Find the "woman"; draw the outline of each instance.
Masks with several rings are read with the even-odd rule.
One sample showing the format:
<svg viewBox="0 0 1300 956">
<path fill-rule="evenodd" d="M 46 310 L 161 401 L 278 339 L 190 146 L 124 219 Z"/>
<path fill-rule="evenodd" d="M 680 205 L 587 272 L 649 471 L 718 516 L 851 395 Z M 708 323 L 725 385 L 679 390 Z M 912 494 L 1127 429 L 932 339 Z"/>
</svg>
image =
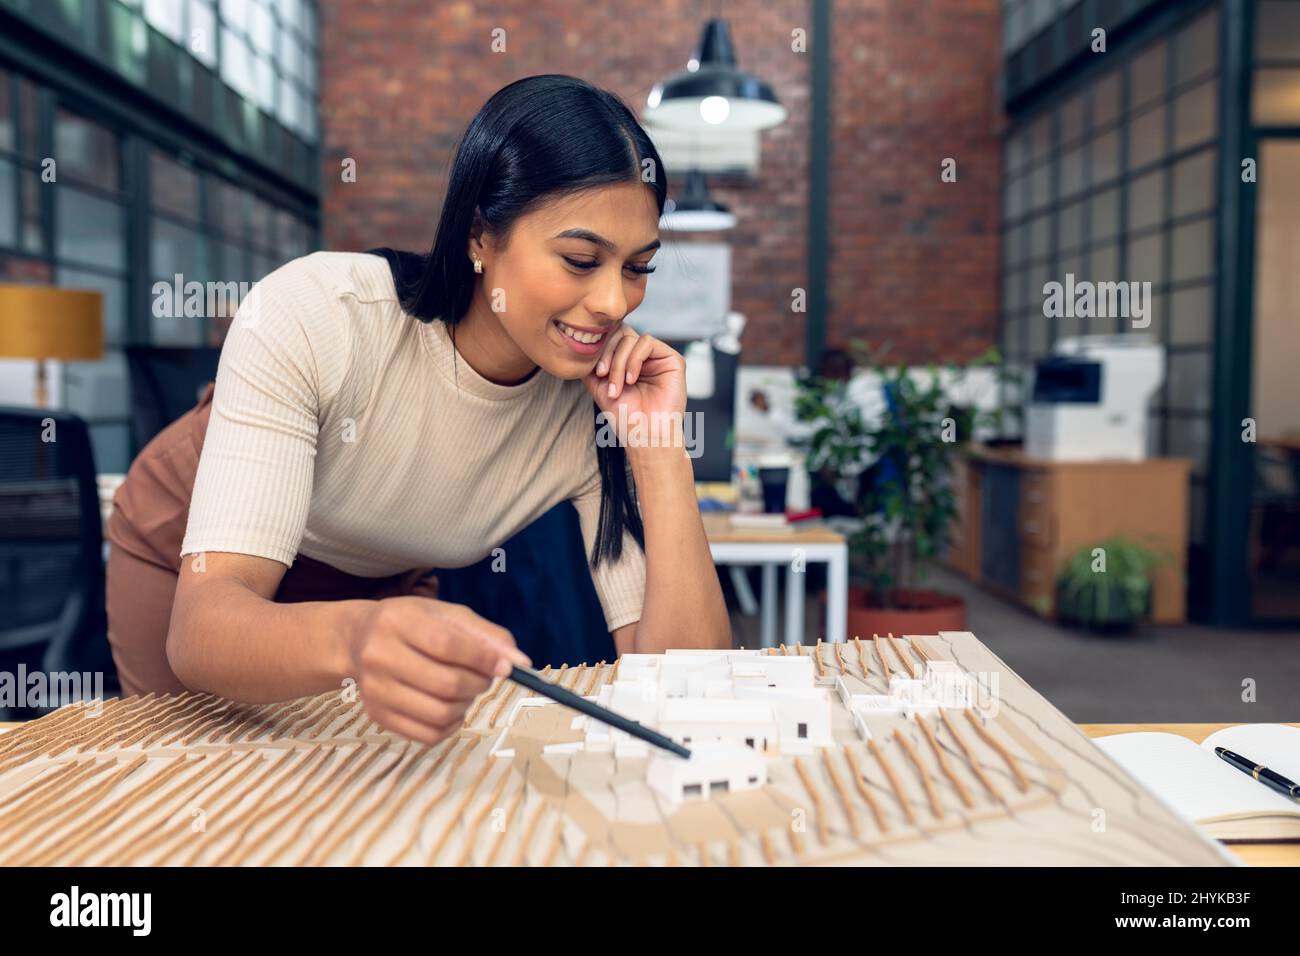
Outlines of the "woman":
<svg viewBox="0 0 1300 956">
<path fill-rule="evenodd" d="M 224 345 L 214 391 L 143 450 L 115 499 L 108 574 L 110 638 L 125 692 L 199 690 L 253 703 L 324 692 L 354 678 L 368 714 L 381 726 L 429 744 L 459 728 L 470 702 L 514 663 L 528 663 L 508 632 L 459 605 L 439 601 L 428 569 L 478 562 L 553 505 L 567 499 L 576 507 L 606 623 L 619 653 L 730 645 L 729 623 L 699 514 L 680 424 L 685 407 L 684 362 L 675 351 L 623 323 L 643 299 L 667 188 L 659 155 L 633 115 L 616 97 L 573 77 L 546 75 L 516 81 L 490 98 L 470 124 L 458 149 L 431 254 L 320 252 L 289 262 L 260 281 L 241 305 Z"/>
</svg>

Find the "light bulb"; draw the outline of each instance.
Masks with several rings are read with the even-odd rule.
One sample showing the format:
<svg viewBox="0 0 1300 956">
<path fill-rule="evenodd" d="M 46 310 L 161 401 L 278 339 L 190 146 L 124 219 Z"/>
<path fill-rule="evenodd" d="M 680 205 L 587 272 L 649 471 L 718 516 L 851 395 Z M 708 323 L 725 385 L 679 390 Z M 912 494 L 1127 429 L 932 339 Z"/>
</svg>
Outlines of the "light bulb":
<svg viewBox="0 0 1300 956">
<path fill-rule="evenodd" d="M 729 101 L 726 97 L 718 96 L 709 96 L 702 99 L 700 103 L 700 115 L 705 122 L 714 125 L 718 125 L 724 122 L 729 115 L 730 109 Z"/>
</svg>

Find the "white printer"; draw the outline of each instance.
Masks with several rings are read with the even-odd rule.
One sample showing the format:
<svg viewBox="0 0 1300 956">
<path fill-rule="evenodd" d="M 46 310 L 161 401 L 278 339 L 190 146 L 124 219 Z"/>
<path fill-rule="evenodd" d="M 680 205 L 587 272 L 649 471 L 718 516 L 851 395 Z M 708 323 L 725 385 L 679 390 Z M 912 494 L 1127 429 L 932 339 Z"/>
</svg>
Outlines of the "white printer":
<svg viewBox="0 0 1300 956">
<path fill-rule="evenodd" d="M 1051 460 L 1084 461 L 1103 459 L 1141 460 L 1147 456 L 1148 405 L 1165 375 L 1164 348 L 1148 336 L 1129 334 L 1080 336 L 1060 339 L 1050 357 L 1037 364 L 1031 396 L 1025 410 L 1024 452 L 1027 456 Z"/>
</svg>

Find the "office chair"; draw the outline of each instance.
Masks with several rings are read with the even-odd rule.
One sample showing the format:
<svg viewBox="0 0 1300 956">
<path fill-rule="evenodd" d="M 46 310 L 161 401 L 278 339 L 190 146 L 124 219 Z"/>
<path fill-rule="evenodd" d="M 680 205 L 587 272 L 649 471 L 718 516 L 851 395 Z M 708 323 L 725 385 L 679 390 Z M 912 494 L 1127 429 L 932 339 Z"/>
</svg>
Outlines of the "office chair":
<svg viewBox="0 0 1300 956">
<path fill-rule="evenodd" d="M 0 623 L 0 667 L 17 676 L 17 665 L 24 664 L 29 672 L 101 675 L 104 696 L 118 692 L 117 677 L 106 635 L 101 518 L 92 448 L 86 422 L 69 412 L 44 409 L 0 407 L 0 607 L 6 609 Z M 30 707 L 9 713 L 8 720 L 40 716 L 48 707 Z M 95 689 L 93 677 L 83 696 L 91 697 Z"/>
</svg>

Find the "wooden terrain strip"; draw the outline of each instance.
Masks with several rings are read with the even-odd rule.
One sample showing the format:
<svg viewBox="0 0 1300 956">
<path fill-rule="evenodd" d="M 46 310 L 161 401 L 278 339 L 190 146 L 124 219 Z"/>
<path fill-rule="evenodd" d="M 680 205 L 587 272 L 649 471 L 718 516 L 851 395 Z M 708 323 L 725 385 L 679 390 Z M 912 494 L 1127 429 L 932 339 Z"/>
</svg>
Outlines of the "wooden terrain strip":
<svg viewBox="0 0 1300 956">
<path fill-rule="evenodd" d="M 74 776 L 83 770 L 84 766 L 74 761 L 62 763 L 50 764 L 43 768 L 21 788 L 0 797 L 0 805 L 7 803 L 12 803 L 16 805 L 27 795 L 57 784 L 62 780 Z M 0 812 L 1 821 L 8 811 Z"/>
<path fill-rule="evenodd" d="M 325 825 L 325 833 L 333 834 L 352 809 L 366 797 L 369 786 L 381 783 L 400 766 L 415 749 L 409 743 L 404 745 L 393 762 L 384 766 L 376 775 L 363 777 L 361 771 L 365 768 L 359 767 L 356 776 L 362 780 Z M 309 847 L 292 865 L 319 865 L 334 847 L 333 841 L 325 844 L 318 843 Z M 387 750 L 387 741 L 380 750 Z"/>
<path fill-rule="evenodd" d="M 543 858 L 542 866 L 548 868 L 554 865 L 561 844 L 564 820 L 562 814 L 556 822 L 552 839 Z"/>
<path fill-rule="evenodd" d="M 409 831 L 407 840 L 394 856 L 390 858 L 387 865 L 393 866 L 411 850 L 419 836 L 429 812 L 449 793 L 458 771 L 478 745 L 480 738 L 467 734 L 456 738 L 455 744 L 459 744 L 462 739 L 470 744 L 460 752 L 449 768 L 441 789 L 436 793 L 417 811 L 416 818 Z"/>
<path fill-rule="evenodd" d="M 322 784 L 333 782 L 333 786 L 325 796 L 324 803 L 329 806 L 355 780 L 363 775 L 369 767 L 387 751 L 391 741 L 386 741 L 373 747 L 360 744 L 356 745 L 357 752 L 364 750 L 370 751 L 345 778 L 336 781 L 324 780 Z M 293 808 L 298 814 L 297 824 L 285 838 L 269 852 L 269 859 L 279 859 L 278 853 L 284 852 L 300 838 L 312 820 L 313 814 L 305 812 L 308 804 L 306 800 L 302 800 Z M 336 774 L 342 770 L 341 766 Z"/>
<path fill-rule="evenodd" d="M 600 677 L 603 669 L 606 665 L 605 661 L 601 660 L 594 668 L 591 676 L 586 685 L 581 693 L 583 697 L 591 696 Z"/>
<path fill-rule="evenodd" d="M 586 839 L 583 844 L 579 852 L 576 856 L 573 863 L 573 867 L 580 867 L 585 866 L 593 845 L 591 839 Z"/>
<path fill-rule="evenodd" d="M 161 721 L 158 729 L 145 735 L 135 742 L 142 748 L 146 748 L 161 738 L 173 728 L 212 708 L 219 701 L 208 695 L 196 695 L 194 699 L 187 702 L 176 702 L 168 709 L 166 721 Z"/>
<path fill-rule="evenodd" d="M 219 698 L 210 698 L 195 714 L 180 722 L 174 722 L 149 735 L 141 744 L 142 748 L 155 744 L 161 746 L 166 745 L 176 738 L 184 738 L 192 729 L 204 724 L 213 722 L 225 712 L 233 709 L 233 702 Z"/>
<path fill-rule="evenodd" d="M 980 722 L 972 710 L 967 707 L 965 714 L 968 720 L 982 739 L 1001 756 L 1016 777 L 1018 789 L 1025 793 L 1030 787 L 1030 782 L 1015 758 L 1000 742 L 996 740 Z"/>
<path fill-rule="evenodd" d="M 903 665 L 911 679 L 917 679 L 917 672 L 914 666 L 896 639 L 891 632 L 887 636 L 891 646 Z"/>
<path fill-rule="evenodd" d="M 106 748 L 123 745 L 125 741 L 138 735 L 142 736 L 146 728 L 156 723 L 160 716 L 169 712 L 171 708 L 170 702 L 161 698 L 151 703 L 136 707 L 130 715 L 129 719 L 120 723 L 120 729 L 115 733 L 108 736 L 103 745 Z"/>
<path fill-rule="evenodd" d="M 858 662 L 864 678 L 865 679 L 870 676 L 870 671 L 868 661 L 863 644 L 860 638 L 855 635 L 854 640 L 857 649 L 858 657 Z"/>
<path fill-rule="evenodd" d="M 69 803 L 50 807 L 24 822 L 27 827 L 34 828 L 50 820 L 54 821 L 51 826 L 37 832 L 27 834 L 28 838 L 19 844 L 10 844 L 8 854 L 0 857 L 0 865 L 9 865 L 21 856 L 22 851 L 39 845 L 49 836 L 59 830 L 67 819 L 75 820 L 78 812 L 81 808 L 90 806 L 145 763 L 148 758 L 142 754 L 85 793 L 79 794 Z"/>
<path fill-rule="evenodd" d="M 353 704 L 355 712 L 341 725 L 330 733 L 330 738 L 337 739 L 344 737 L 350 729 L 363 720 L 368 722 L 369 719 L 361 702 L 358 701 Z M 364 730 L 364 725 L 358 729 L 358 737 Z"/>
<path fill-rule="evenodd" d="M 236 853 L 248 834 L 259 821 L 271 815 L 280 808 L 294 801 L 303 789 L 328 762 L 331 750 L 326 748 L 324 744 L 318 744 L 306 753 L 304 759 L 296 764 L 289 760 L 277 761 L 284 767 L 277 776 L 292 768 L 293 778 L 288 792 L 246 816 L 242 825 L 235 833 L 233 841 L 210 865 L 217 866 L 222 865 L 231 855 Z M 311 768 L 305 775 L 301 771 Z"/>
<path fill-rule="evenodd" d="M 317 715 L 330 706 L 330 695 L 323 695 L 317 698 L 309 700 L 308 705 L 300 710 L 296 709 L 283 717 L 284 724 L 273 729 L 271 740 L 288 739 L 294 739 L 298 728 L 310 726 Z"/>
<path fill-rule="evenodd" d="M 116 717 L 105 721 L 100 719 L 90 718 L 85 722 L 89 725 L 76 732 L 63 734 L 54 740 L 51 748 L 44 753 L 48 757 L 53 757 L 75 747 L 87 750 L 93 749 L 98 743 L 117 732 Z M 124 707 L 116 710 L 131 710 Z M 131 719 L 129 714 L 125 719 Z M 106 706 L 105 713 L 109 712 Z"/>
<path fill-rule="evenodd" d="M 882 751 L 873 739 L 868 739 L 867 745 L 892 787 L 901 805 L 905 815 L 910 823 L 917 826 L 917 820 L 913 808 L 892 767 Z"/>
<path fill-rule="evenodd" d="M 280 739 L 283 731 L 288 724 L 295 720 L 316 703 L 316 698 L 307 697 L 286 707 L 268 730 L 268 741 L 273 742 Z"/>
<path fill-rule="evenodd" d="M 915 767 L 922 781 L 933 815 L 938 819 L 943 819 L 944 812 L 929 774 L 915 751 L 899 730 L 895 728 L 894 737 Z"/>
<path fill-rule="evenodd" d="M 282 702 L 275 702 L 261 706 L 255 710 L 251 711 L 235 724 L 224 737 L 213 738 L 218 742 L 229 744 L 233 742 L 246 731 L 258 725 L 264 716 L 275 713 L 282 706 Z"/>
<path fill-rule="evenodd" d="M 250 767 L 256 767 L 261 761 L 260 755 L 255 751 L 248 751 L 224 769 L 217 779 L 231 770 L 235 771 L 228 781 L 205 799 L 205 803 L 215 811 L 218 802 L 225 793 L 242 781 L 245 771 Z M 193 832 L 191 821 L 183 820 L 171 831 L 161 829 L 136 852 L 141 854 L 160 846 L 168 840 L 178 840 L 187 830 Z M 180 844 L 166 849 L 153 865 L 159 865 L 173 853 L 180 849 Z M 208 810 L 202 809 L 206 816 Z"/>
<path fill-rule="evenodd" d="M 927 662 L 939 659 L 922 642 L 914 638 L 908 638 L 908 642 L 914 652 L 923 662 Z"/>
<path fill-rule="evenodd" d="M 992 798 L 1000 802 L 1005 802 L 1003 797 L 983 770 L 972 750 L 958 732 L 956 727 L 948 717 L 945 711 L 941 708 L 939 713 L 941 719 L 959 748 L 962 752 L 968 765 L 974 774 L 988 792 Z"/>
<path fill-rule="evenodd" d="M 804 854 L 804 848 L 802 839 L 799 834 L 795 831 L 793 827 L 788 827 L 788 835 L 791 849 L 797 858 Z"/>
<path fill-rule="evenodd" d="M 186 779 L 181 780 L 173 787 L 159 794 L 150 802 L 141 807 L 114 828 L 101 832 L 97 838 L 89 843 L 78 847 L 78 851 L 71 857 L 60 859 L 56 853 L 48 852 L 40 865 L 53 865 L 57 863 L 66 866 L 84 865 L 95 852 L 127 832 L 138 822 L 146 818 L 161 806 L 165 805 L 173 791 L 180 791 L 180 798 L 172 802 L 183 802 L 190 796 L 201 791 L 206 779 L 222 771 L 233 752 L 229 751 L 211 759 L 202 754 L 188 762 L 199 767 L 198 772 Z M 148 791 L 140 789 L 122 799 L 127 803 L 138 796 L 142 800 L 154 789 L 163 775 L 151 779 Z M 165 812 L 160 823 L 168 818 L 169 813 Z M 120 864 L 121 857 L 111 863 Z M 131 850 L 130 846 L 126 852 L 129 856 Z"/>
<path fill-rule="evenodd" d="M 341 694 L 340 699 L 324 714 L 316 718 L 304 734 L 302 739 L 309 740 L 315 740 L 320 739 L 322 733 L 329 729 L 333 723 L 357 705 L 356 701 L 349 700 Z"/>
<path fill-rule="evenodd" d="M 504 842 L 515 814 L 526 794 L 527 788 L 526 781 L 521 779 L 520 784 L 511 803 L 507 809 L 503 819 L 502 829 L 497 833 L 497 838 L 492 844 L 483 865 L 489 867 L 493 865 L 494 861 Z"/>
<path fill-rule="evenodd" d="M 920 726 L 935 756 L 940 769 L 953 785 L 963 803 L 968 809 L 973 808 L 974 802 L 968 790 L 953 771 L 934 734 L 920 713 L 914 715 L 915 722 Z"/>
<path fill-rule="evenodd" d="M 464 719 L 463 726 L 467 728 L 471 726 L 485 707 L 495 699 L 505 685 L 509 684 L 512 690 L 507 693 L 512 693 L 514 688 L 518 686 L 506 678 L 497 678 L 495 685 L 479 697 Z M 539 673 L 544 676 L 551 672 L 551 667 L 548 663 Z"/>
<path fill-rule="evenodd" d="M 114 763 L 93 758 L 84 762 L 71 762 L 53 776 L 58 779 L 49 781 L 38 788 L 36 786 L 45 778 L 38 778 L 29 787 L 30 792 L 21 802 L 17 802 L 0 814 L 0 833 L 14 825 L 26 825 L 25 815 L 37 806 L 50 806 L 71 790 L 84 784 L 86 780 L 112 768 Z"/>
<path fill-rule="evenodd" d="M 451 815 L 448 823 L 445 827 L 428 856 L 427 865 L 434 866 L 438 855 L 449 838 L 455 827 L 483 781 L 491 771 L 497 761 L 489 756 L 484 762 L 478 774 L 472 781 L 461 801 Z M 508 763 L 504 772 L 509 773 Z"/>
<path fill-rule="evenodd" d="M 887 686 L 892 678 L 892 672 L 884 655 L 879 636 L 873 635 L 873 644 L 876 650 L 877 655 L 882 668 L 882 673 Z"/>
<path fill-rule="evenodd" d="M 471 726 L 485 706 L 493 700 L 504 685 L 510 682 L 505 678 L 497 677 L 493 685 L 485 692 L 479 696 L 467 714 L 463 723 L 465 727 Z"/>
<path fill-rule="evenodd" d="M 511 688 L 501 699 L 490 715 L 487 725 L 489 729 L 494 729 L 498 720 L 507 706 L 511 703 L 517 693 L 525 690 L 522 685 L 512 683 Z"/>
<path fill-rule="evenodd" d="M 886 820 L 878 803 L 866 785 L 864 776 L 851 749 L 847 745 L 844 749 L 845 756 L 852 772 L 857 791 L 871 809 L 877 825 L 882 832 L 887 832 L 889 828 Z"/>
<path fill-rule="evenodd" d="M 536 829 L 541 816 L 546 808 L 546 800 L 542 798 L 529 818 L 519 845 L 513 865 L 517 867 L 523 865 L 526 861 L 526 852 Z"/>
<path fill-rule="evenodd" d="M 813 805 L 817 820 L 819 844 L 826 846 L 828 842 L 828 830 L 824 806 L 820 795 L 802 762 L 798 757 L 793 757 L 793 764 Z"/>
<path fill-rule="evenodd" d="M 859 840 L 860 832 L 857 816 L 846 789 L 833 764 L 831 757 L 830 748 L 825 748 L 822 752 L 823 760 L 826 772 L 840 800 L 844 812 L 848 821 L 850 832 L 854 840 Z"/>
<path fill-rule="evenodd" d="M 457 866 L 467 866 L 471 861 L 478 830 L 487 814 L 496 807 L 504 790 L 512 775 L 512 771 L 509 763 L 502 761 L 504 768 L 496 787 L 488 799 L 468 827 L 467 839 L 461 855 L 457 862 Z"/>
<path fill-rule="evenodd" d="M 224 795 L 234 789 L 232 797 L 222 811 L 232 811 L 266 782 L 271 780 L 291 764 L 296 751 L 281 751 L 285 755 L 269 759 L 262 758 L 246 764 L 241 763 L 238 769 L 240 773 L 220 789 L 219 794 Z M 236 828 L 251 810 L 236 815 L 210 840 L 197 840 L 189 856 L 181 863 L 185 866 L 192 866 L 209 847 L 223 839 L 227 832 L 238 832 Z M 215 812 L 215 798 L 207 802 L 213 804 L 213 813 L 204 812 L 206 818 L 220 819 Z M 205 828 L 204 837 L 209 834 Z"/>
<path fill-rule="evenodd" d="M 169 830 L 160 825 L 151 836 L 140 843 L 133 845 L 121 863 L 125 865 L 142 858 L 148 853 L 168 841 L 179 837 L 183 832 L 191 827 L 190 820 L 182 820 L 178 825 Z M 253 750 L 240 753 L 232 751 L 227 756 L 238 758 L 228 762 L 222 760 L 216 779 L 220 779 L 221 775 L 250 759 L 256 761 L 258 756 Z M 217 793 L 224 792 L 224 788 Z M 231 778 L 233 783 L 236 778 Z M 165 859 L 166 854 L 160 859 Z"/>
<path fill-rule="evenodd" d="M 833 649 L 835 658 L 838 668 L 839 674 L 843 675 L 846 671 L 845 662 L 842 653 L 840 644 L 836 643 L 831 645 Z"/>
<path fill-rule="evenodd" d="M 52 848 L 36 851 L 36 847 L 50 839 L 67 826 L 77 827 L 77 815 L 58 805 L 51 805 L 45 813 L 39 814 L 25 822 L 26 826 L 45 821 L 51 821 L 45 829 L 34 834 L 28 831 L 21 843 L 33 853 L 23 861 L 26 865 L 47 866 L 52 857 L 57 859 L 62 848 L 57 840 Z M 136 793 L 130 792 L 95 813 L 95 824 L 106 820 L 109 826 L 113 821 L 113 811 L 127 803 Z M 183 762 L 174 762 L 148 783 L 160 783 L 185 769 Z M 104 830 L 96 829 L 94 834 L 99 835 Z"/>
<path fill-rule="evenodd" d="M 423 790 L 433 779 L 441 766 L 459 741 L 459 738 L 450 738 L 447 745 L 435 760 L 428 765 L 423 774 L 411 778 L 411 782 L 402 795 L 390 802 L 388 809 L 371 830 L 369 839 L 363 842 L 347 865 L 355 867 L 361 864 L 370 845 L 376 837 L 385 832 L 392 822 L 409 803 L 412 797 Z M 429 753 L 426 748 L 422 755 Z"/>
<path fill-rule="evenodd" d="M 353 797 L 339 812 L 328 828 L 333 832 L 336 823 L 341 823 L 370 787 L 387 779 L 387 784 L 370 803 L 370 809 L 383 805 L 400 785 L 408 772 L 415 766 L 420 756 L 428 750 L 423 744 L 413 743 L 404 747 L 394 762 L 375 777 L 367 780 L 365 787 L 359 787 Z M 311 859 L 317 864 L 322 864 L 327 861 L 333 852 L 358 830 L 369 818 L 369 812 L 358 812 L 352 821 L 334 833 L 329 841 L 319 846 Z"/>
<path fill-rule="evenodd" d="M 84 717 L 84 711 L 91 709 L 89 704 L 79 701 L 68 706 L 26 723 L 0 737 L 0 763 L 12 752 L 19 749 L 31 749 L 41 740 L 60 732 L 62 728 L 72 725 L 79 718 Z"/>
<path fill-rule="evenodd" d="M 814 657 L 817 674 L 818 677 L 825 677 L 825 669 L 821 654 L 822 641 L 819 638 L 816 644 L 812 651 L 812 656 Z"/>
</svg>

